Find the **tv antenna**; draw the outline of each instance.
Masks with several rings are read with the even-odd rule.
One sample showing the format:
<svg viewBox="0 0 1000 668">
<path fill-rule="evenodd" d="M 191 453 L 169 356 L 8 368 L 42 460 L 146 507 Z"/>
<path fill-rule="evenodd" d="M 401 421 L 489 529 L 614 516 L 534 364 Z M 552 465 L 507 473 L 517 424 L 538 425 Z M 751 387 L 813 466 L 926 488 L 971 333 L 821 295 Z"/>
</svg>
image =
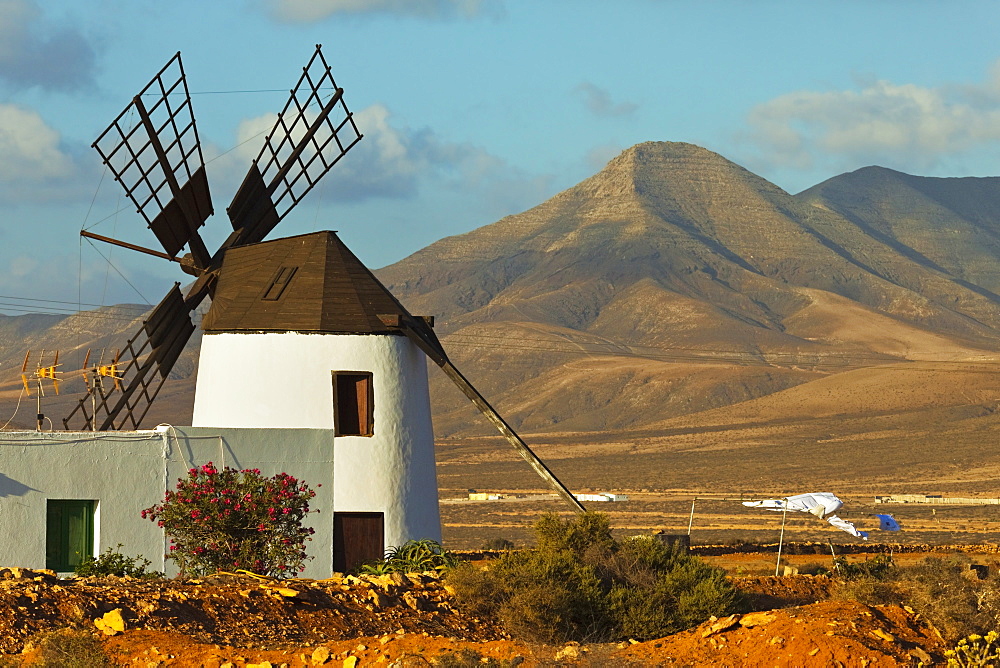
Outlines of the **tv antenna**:
<svg viewBox="0 0 1000 668">
<path fill-rule="evenodd" d="M 92 410 L 90 424 L 91 431 L 97 431 L 96 421 L 92 418 L 97 415 L 98 401 L 103 404 L 107 401 L 104 389 L 104 378 L 112 379 L 115 392 L 121 390 L 121 380 L 122 376 L 119 368 L 120 350 L 116 350 L 112 362 L 108 364 L 103 364 L 106 349 L 102 349 L 100 357 L 94 366 L 88 366 L 92 350 L 88 348 L 81 371 L 87 388 L 87 392 L 92 401 Z"/>
<path fill-rule="evenodd" d="M 63 372 L 57 371 L 57 367 L 61 366 L 58 361 L 59 357 L 59 350 L 55 351 L 54 359 L 50 365 L 44 365 L 44 359 L 45 353 L 44 348 L 40 353 L 33 372 L 28 375 L 28 369 L 31 353 L 30 348 L 26 353 L 22 367 L 21 376 L 25 391 L 30 398 L 31 394 L 31 385 L 36 384 L 36 431 L 42 431 L 45 417 L 41 409 L 41 398 L 45 396 L 43 380 L 51 380 L 55 395 L 59 395 L 59 375 Z"/>
</svg>

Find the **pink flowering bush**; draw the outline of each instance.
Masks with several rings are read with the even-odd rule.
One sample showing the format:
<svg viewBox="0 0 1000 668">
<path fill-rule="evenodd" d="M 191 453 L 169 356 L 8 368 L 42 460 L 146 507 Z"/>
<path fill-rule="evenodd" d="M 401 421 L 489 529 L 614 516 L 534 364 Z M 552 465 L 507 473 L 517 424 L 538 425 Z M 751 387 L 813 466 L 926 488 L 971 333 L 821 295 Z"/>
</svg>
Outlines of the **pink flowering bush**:
<svg viewBox="0 0 1000 668">
<path fill-rule="evenodd" d="M 170 552 L 166 557 L 176 562 L 183 575 L 202 575 L 222 570 L 231 571 L 241 569 L 276 577 L 294 575 L 303 570 L 306 557 L 305 543 L 315 531 L 301 524 L 309 511 L 309 502 L 316 494 L 306 484 L 283 472 L 266 479 L 258 469 L 235 470 L 227 467 L 220 471 L 210 462 L 202 466 L 190 469 L 186 479 L 178 479 L 175 491 L 168 490 L 163 502 L 141 511 L 142 518 L 157 522 L 170 539 Z"/>
</svg>

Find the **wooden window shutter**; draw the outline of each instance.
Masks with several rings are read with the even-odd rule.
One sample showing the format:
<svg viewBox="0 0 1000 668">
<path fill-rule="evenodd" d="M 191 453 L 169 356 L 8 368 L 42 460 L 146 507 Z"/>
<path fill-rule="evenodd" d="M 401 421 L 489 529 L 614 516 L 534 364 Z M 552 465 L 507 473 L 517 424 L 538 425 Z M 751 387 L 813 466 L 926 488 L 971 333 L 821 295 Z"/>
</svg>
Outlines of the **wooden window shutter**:
<svg viewBox="0 0 1000 668">
<path fill-rule="evenodd" d="M 292 267 L 284 266 L 279 268 L 272 280 L 265 291 L 261 299 L 268 301 L 277 301 L 281 296 L 297 271 L 298 267 Z"/>
<path fill-rule="evenodd" d="M 372 373 L 366 372 L 333 371 L 333 379 L 335 436 L 373 436 L 373 392 Z"/>
</svg>

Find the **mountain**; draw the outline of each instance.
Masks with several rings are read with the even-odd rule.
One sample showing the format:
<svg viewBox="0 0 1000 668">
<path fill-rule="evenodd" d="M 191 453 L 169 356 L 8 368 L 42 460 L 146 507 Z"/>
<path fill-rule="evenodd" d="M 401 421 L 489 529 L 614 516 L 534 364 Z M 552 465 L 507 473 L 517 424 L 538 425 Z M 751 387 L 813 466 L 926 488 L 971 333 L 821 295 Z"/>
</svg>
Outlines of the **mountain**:
<svg viewBox="0 0 1000 668">
<path fill-rule="evenodd" d="M 463 235 L 446 238 L 376 273 L 412 312 L 436 315 L 445 344 L 462 368 L 520 429 L 531 431 L 624 429 L 765 396 L 845 369 L 916 360 L 982 359 L 1000 348 L 1000 302 L 987 279 L 997 280 L 998 259 L 985 240 L 1000 229 L 1000 212 L 987 203 L 1000 201 L 1000 179 L 927 179 L 897 175 L 909 187 L 879 188 L 874 180 L 839 177 L 795 197 L 717 154 L 689 144 L 650 142 L 627 149 L 599 173 L 534 208 Z M 460 398 L 435 379 L 437 429 L 443 436 L 477 433 Z M 976 247 L 974 271 L 959 260 L 970 247 Z M 901 243 L 903 228 L 926 244 Z M 942 220 L 966 223 L 942 234 Z M 929 213 L 918 219 L 902 217 L 910 208 Z M 933 210 L 914 201 L 917 194 L 936 204 Z"/>
<path fill-rule="evenodd" d="M 1000 289 L 1000 273 L 996 272 L 1000 255 L 1000 178 L 936 178 L 913 176 L 881 167 L 867 167 L 826 181 L 799 194 L 798 199 L 846 218 L 875 239 L 930 270 L 953 276 L 975 290 L 985 291 L 991 299 L 996 299 Z"/>
<path fill-rule="evenodd" d="M 518 430 L 579 442 L 604 433 L 614 441 L 691 427 L 703 431 L 813 419 L 813 430 L 825 439 L 831 419 L 863 432 L 869 422 L 885 432 L 900 428 L 888 415 L 947 426 L 992 413 L 1000 404 L 1000 385 L 990 382 L 1000 343 L 1000 179 L 929 179 L 875 167 L 841 175 L 794 196 L 714 152 L 690 144 L 649 141 L 624 151 L 600 172 L 534 208 L 464 234 L 441 240 L 375 273 L 412 313 L 435 316 L 438 333 L 456 364 Z M 53 320 L 40 316 L 0 319 L 0 368 L 6 369 L 0 395 L 12 411 L 20 389 L 19 369 L 26 348 L 63 350 L 64 371 L 78 369 L 87 348 L 112 350 L 137 329 L 140 308 L 114 307 Z M 436 433 L 444 438 L 494 433 L 464 397 L 432 367 L 432 394 Z M 190 421 L 198 337 L 187 346 L 146 423 Z M 46 398 L 46 413 L 62 416 L 75 397 Z M 65 392 L 82 390 L 82 378 L 66 375 Z M 17 424 L 31 424 L 35 411 L 22 408 Z"/>
</svg>

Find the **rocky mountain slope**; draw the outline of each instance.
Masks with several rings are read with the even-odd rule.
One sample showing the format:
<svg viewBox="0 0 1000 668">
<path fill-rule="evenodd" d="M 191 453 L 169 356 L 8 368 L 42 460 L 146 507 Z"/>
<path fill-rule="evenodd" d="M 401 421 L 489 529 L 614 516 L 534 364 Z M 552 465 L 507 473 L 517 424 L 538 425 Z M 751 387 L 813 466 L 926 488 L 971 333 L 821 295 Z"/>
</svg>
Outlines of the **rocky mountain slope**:
<svg viewBox="0 0 1000 668">
<path fill-rule="evenodd" d="M 1000 258 L 987 241 L 1000 231 L 1000 179 L 925 179 L 874 168 L 836 178 L 795 197 L 713 152 L 688 144 L 650 142 L 627 149 L 601 172 L 532 209 L 471 232 L 440 241 L 377 273 L 413 312 L 436 315 L 447 346 L 464 370 L 521 429 L 529 431 L 623 429 L 762 397 L 848 369 L 913 360 L 949 361 L 990 359 L 1000 343 L 1000 301 L 991 290 Z M 462 400 L 441 378 L 434 381 L 440 435 L 475 433 Z M 975 247 L 969 267 L 960 258 Z"/>
</svg>

